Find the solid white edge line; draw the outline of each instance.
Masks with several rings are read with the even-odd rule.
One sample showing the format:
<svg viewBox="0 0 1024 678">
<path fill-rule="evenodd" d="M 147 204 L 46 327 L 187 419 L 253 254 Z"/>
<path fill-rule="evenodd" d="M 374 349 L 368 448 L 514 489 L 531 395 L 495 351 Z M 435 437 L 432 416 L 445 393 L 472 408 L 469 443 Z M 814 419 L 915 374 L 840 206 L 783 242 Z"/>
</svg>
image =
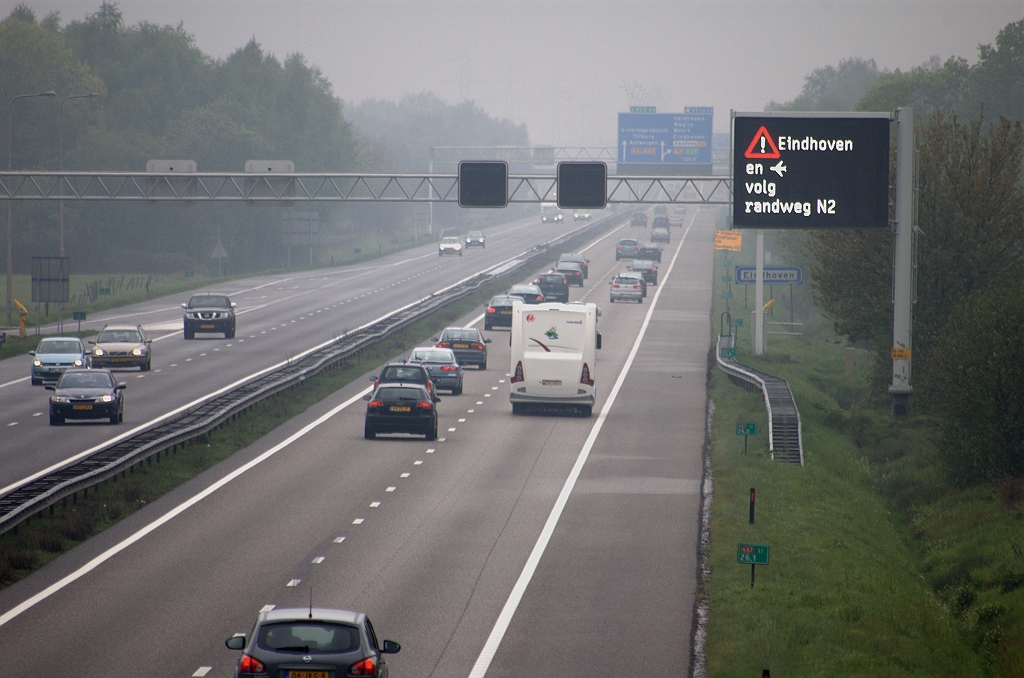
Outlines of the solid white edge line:
<svg viewBox="0 0 1024 678">
<path fill-rule="evenodd" d="M 24 378 L 17 379 L 6 383 L 0 384 L 0 388 L 4 388 L 8 386 L 26 381 L 30 379 L 30 377 L 22 377 Z"/>
<path fill-rule="evenodd" d="M 681 239 L 676 253 L 663 277 L 653 298 L 637 337 L 624 365 L 560 493 L 529 557 L 474 665 L 469 674 L 469 678 L 483 678 L 487 671 L 538 565 L 582 469 L 623 384 L 641 344 L 664 285 L 671 273 L 696 216 L 696 211 Z"/>
<path fill-rule="evenodd" d="M 92 571 L 105 562 L 229 483 L 301 438 L 370 392 L 373 387 L 368 387 L 301 429 L 281 442 L 174 508 L 119 543 L 100 554 L 78 569 L 4 613 L 0 615 L 0 627 L 40 602 Z"/>
</svg>

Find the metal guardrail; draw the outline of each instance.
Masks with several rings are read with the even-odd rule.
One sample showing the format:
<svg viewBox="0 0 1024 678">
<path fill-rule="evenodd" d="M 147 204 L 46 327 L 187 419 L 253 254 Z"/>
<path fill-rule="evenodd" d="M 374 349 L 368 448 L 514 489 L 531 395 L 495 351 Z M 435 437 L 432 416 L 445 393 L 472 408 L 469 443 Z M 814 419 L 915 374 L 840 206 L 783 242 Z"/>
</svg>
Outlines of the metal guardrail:
<svg viewBox="0 0 1024 678">
<path fill-rule="evenodd" d="M 719 336 L 715 346 L 716 365 L 732 379 L 747 383 L 757 388 L 762 392 L 767 414 L 769 452 L 773 460 L 804 464 L 802 445 L 802 427 L 798 410 L 787 381 L 760 371 L 728 358 L 723 358 L 721 353 L 722 335 Z"/>
<path fill-rule="evenodd" d="M 52 512 L 56 504 L 100 484 L 155 456 L 158 462 L 162 452 L 171 452 L 244 413 L 260 402 L 333 366 L 450 303 L 459 299 L 547 254 L 552 247 L 558 247 L 625 216 L 613 215 L 583 226 L 529 251 L 495 265 L 485 271 L 458 282 L 397 310 L 374 322 L 355 329 L 307 351 L 284 363 L 259 372 L 240 385 L 214 393 L 176 416 L 104 447 L 88 456 L 26 483 L 0 497 L 0 535 L 47 508 Z"/>
</svg>

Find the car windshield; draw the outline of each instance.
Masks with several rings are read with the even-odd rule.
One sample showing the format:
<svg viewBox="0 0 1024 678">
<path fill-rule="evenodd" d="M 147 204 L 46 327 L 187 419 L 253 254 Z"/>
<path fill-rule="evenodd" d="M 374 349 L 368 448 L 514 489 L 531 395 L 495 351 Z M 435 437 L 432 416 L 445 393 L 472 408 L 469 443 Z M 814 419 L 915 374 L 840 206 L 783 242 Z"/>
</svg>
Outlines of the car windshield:
<svg viewBox="0 0 1024 678">
<path fill-rule="evenodd" d="M 450 363 L 455 361 L 452 355 L 448 350 L 432 349 L 434 350 L 414 350 L 411 356 L 411 360 L 426 362 L 439 362 Z"/>
<path fill-rule="evenodd" d="M 510 288 L 509 293 L 510 295 L 529 294 L 537 294 L 539 289 L 532 285 L 517 285 Z"/>
<path fill-rule="evenodd" d="M 300 621 L 282 623 L 266 624 L 260 627 L 257 643 L 260 647 L 268 650 L 284 652 L 327 653 L 343 653 L 354 652 L 360 648 L 360 634 L 356 627 L 347 625 L 316 621 Z"/>
<path fill-rule="evenodd" d="M 426 378 L 421 368 L 416 366 L 389 366 L 384 368 L 381 377 L 382 381 L 416 382 L 423 383 Z"/>
<path fill-rule="evenodd" d="M 441 240 L 442 244 L 459 244 L 459 242 L 458 238 L 454 237 L 446 237 Z"/>
<path fill-rule="evenodd" d="M 39 354 L 82 354 L 82 344 L 76 340 L 43 340 L 40 344 L 36 351 Z"/>
<path fill-rule="evenodd" d="M 230 303 L 228 297 L 217 295 L 206 295 L 202 296 L 193 296 L 187 305 L 191 308 L 208 308 L 212 307 L 219 308 L 226 308 L 230 307 Z"/>
<path fill-rule="evenodd" d="M 467 237 L 474 238 L 482 238 L 483 236 L 481 232 L 470 232 Z"/>
<path fill-rule="evenodd" d="M 96 341 L 98 343 L 142 343 L 141 333 L 136 330 L 106 330 L 101 332 Z"/>
<path fill-rule="evenodd" d="M 410 400 L 415 401 L 428 400 L 429 398 L 425 391 L 419 388 L 405 387 L 382 387 L 377 392 L 376 399 L 381 400 Z"/>
<path fill-rule="evenodd" d="M 445 330 L 442 336 L 442 340 L 457 341 L 479 341 L 478 330 L 462 329 L 454 329 L 452 330 Z"/>
<path fill-rule="evenodd" d="M 113 382 L 109 374 L 102 372 L 69 372 L 62 375 L 57 386 L 58 389 L 74 388 L 109 388 L 113 386 Z"/>
</svg>

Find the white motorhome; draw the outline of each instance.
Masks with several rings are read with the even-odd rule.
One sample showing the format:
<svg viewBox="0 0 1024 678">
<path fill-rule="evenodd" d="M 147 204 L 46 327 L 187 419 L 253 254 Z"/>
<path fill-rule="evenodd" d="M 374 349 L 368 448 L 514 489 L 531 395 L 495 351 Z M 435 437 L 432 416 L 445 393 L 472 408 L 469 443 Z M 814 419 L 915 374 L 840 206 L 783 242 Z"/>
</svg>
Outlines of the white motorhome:
<svg viewBox="0 0 1024 678">
<path fill-rule="evenodd" d="M 596 398 L 596 351 L 600 346 L 600 336 L 597 330 L 598 307 L 593 303 L 579 304 L 546 303 L 537 305 L 526 305 L 517 300 L 513 305 L 511 342 L 510 382 L 510 400 L 514 413 L 521 413 L 532 406 L 547 408 L 559 405 L 590 417 Z"/>
</svg>

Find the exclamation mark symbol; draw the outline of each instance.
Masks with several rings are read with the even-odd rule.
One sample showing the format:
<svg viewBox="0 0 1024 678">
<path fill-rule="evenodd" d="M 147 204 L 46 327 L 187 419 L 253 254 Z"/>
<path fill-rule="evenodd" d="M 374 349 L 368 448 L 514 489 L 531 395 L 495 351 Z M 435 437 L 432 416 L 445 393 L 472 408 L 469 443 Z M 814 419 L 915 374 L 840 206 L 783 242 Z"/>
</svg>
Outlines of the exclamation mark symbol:
<svg viewBox="0 0 1024 678">
<path fill-rule="evenodd" d="M 761 152 L 762 154 L 766 154 L 766 139 L 763 135 L 760 139 Z"/>
</svg>

